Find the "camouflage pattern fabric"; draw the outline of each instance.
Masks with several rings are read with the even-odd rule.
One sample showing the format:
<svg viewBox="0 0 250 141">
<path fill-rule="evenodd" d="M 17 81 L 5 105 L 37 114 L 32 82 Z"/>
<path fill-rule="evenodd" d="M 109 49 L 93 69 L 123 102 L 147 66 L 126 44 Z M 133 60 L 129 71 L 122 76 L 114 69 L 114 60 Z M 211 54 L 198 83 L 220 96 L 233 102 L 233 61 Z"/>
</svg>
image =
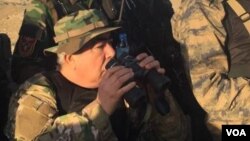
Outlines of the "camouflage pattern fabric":
<svg viewBox="0 0 250 141">
<path fill-rule="evenodd" d="M 183 55 L 184 55 L 186 63 L 187 72 L 190 77 L 190 80 L 194 95 L 199 103 L 208 114 L 207 123 L 216 140 L 220 140 L 221 128 L 223 124 L 250 124 L 250 84 L 249 79 L 239 77 L 234 79 L 228 77 L 228 64 L 227 57 L 223 50 L 225 42 L 226 34 L 225 30 L 222 24 L 222 21 L 225 15 L 224 9 L 222 3 L 223 0 L 183 0 L 185 1 L 177 0 L 172 0 L 172 2 L 175 13 L 172 19 L 172 28 L 175 39 L 180 42 Z"/>
<path fill-rule="evenodd" d="M 53 26 L 58 20 L 58 16 L 57 14 L 53 3 L 52 0 L 32 0 L 31 3 L 27 9 L 26 7 L 24 23 L 29 23 L 37 25 L 42 27 L 44 28 L 47 26 L 45 25 L 50 26 L 50 28 L 53 28 Z M 82 7 L 90 7 L 93 1 L 94 0 L 80 0 L 83 5 Z M 69 0 L 69 1 L 72 5 L 76 3 L 78 1 L 76 0 Z M 47 25 L 46 20 L 47 20 L 50 19 L 50 21 Z"/>
<path fill-rule="evenodd" d="M 59 44 L 57 46 L 46 49 L 46 51 L 57 53 L 66 52 L 64 53 L 72 54 L 79 50 L 80 49 L 85 46 L 86 43 L 97 36 L 117 29 L 121 27 L 108 27 L 108 22 L 106 18 L 99 10 L 94 9 L 90 9 L 88 10 L 81 10 L 75 13 L 73 13 L 65 17 L 58 21 L 54 27 L 54 29 L 56 36 L 54 37 L 55 41 Z"/>
<path fill-rule="evenodd" d="M 44 141 L 66 140 L 73 141 L 117 141 L 117 139 L 113 132 L 109 119 L 107 115 L 98 103 L 94 101 L 88 105 L 82 110 L 82 114 L 74 113 L 58 116 L 58 109 L 56 105 L 55 91 L 49 81 L 42 75 L 38 74 L 26 81 L 13 96 L 10 102 L 9 113 L 9 119 L 6 130 L 6 133 L 10 140 L 27 141 L 33 140 Z M 170 112 L 166 115 L 163 116 L 156 112 L 154 108 L 149 105 L 147 109 L 147 113 L 144 118 L 143 125 L 137 140 L 140 141 L 184 141 L 187 137 L 188 123 L 184 115 L 170 93 L 167 90 L 165 94 L 166 99 L 170 106 Z M 151 95 L 155 95 L 152 92 Z"/>
<path fill-rule="evenodd" d="M 53 38 L 54 34 L 53 29 L 54 24 L 58 19 L 56 12 L 54 8 L 51 0 L 46 1 L 44 0 L 32 0 L 28 7 L 25 10 L 22 24 L 20 28 L 19 34 L 19 38 L 15 46 L 12 59 L 11 66 L 11 74 L 14 81 L 19 84 L 23 83 L 26 79 L 32 76 L 36 73 L 40 72 L 54 69 L 56 64 L 56 57 L 46 57 L 43 53 L 43 49 L 55 45 Z"/>
<path fill-rule="evenodd" d="M 94 141 L 117 141 L 117 138 L 114 133 L 111 126 L 108 115 L 104 111 L 97 101 L 93 101 L 83 108 L 81 114 L 75 112 L 64 115 L 59 115 L 59 108 L 57 107 L 56 94 L 55 88 L 53 88 L 53 84 L 46 77 L 41 74 L 38 74 L 25 82 L 13 96 L 10 102 L 9 118 L 8 125 L 6 129 L 7 136 L 12 140 L 27 141 L 33 140 L 46 141 L 53 140 Z M 55 30 L 57 35 L 55 39 L 58 41 L 59 45 L 49 49 L 56 52 L 60 49 L 71 51 L 76 46 L 77 50 L 85 44 L 87 39 L 92 39 L 101 34 L 117 29 L 119 27 L 106 27 L 108 26 L 105 22 L 100 25 L 97 23 L 105 21 L 105 17 L 101 16 L 100 11 L 91 9 L 89 10 L 81 10 L 75 13 L 70 14 L 59 20 L 55 26 Z M 138 141 L 184 141 L 187 137 L 187 129 L 188 123 L 183 113 L 170 93 L 166 91 L 165 96 L 170 108 L 170 112 L 163 116 L 156 112 L 155 108 L 149 104 L 148 105 L 141 130 L 138 136 Z M 80 42 L 70 42 L 74 39 Z"/>
<path fill-rule="evenodd" d="M 102 140 L 108 140 L 113 141 L 117 140 L 113 134 L 107 115 L 96 101 L 93 101 L 90 105 L 86 106 L 84 112 L 80 115 L 76 113 L 70 113 L 66 115 L 58 116 L 58 110 L 56 106 L 55 93 L 51 84 L 45 77 L 38 74 L 25 82 L 13 96 L 10 102 L 9 113 L 9 120 L 6 129 L 6 134 L 10 140 L 27 141 L 35 140 L 44 141 L 66 140 L 83 141 L 91 141 L 98 140 L 97 135 L 102 137 Z"/>
<path fill-rule="evenodd" d="M 37 73 L 45 71 L 54 70 L 56 67 L 56 57 L 52 55 L 48 56 L 44 56 L 43 51 L 46 48 L 56 45 L 55 40 L 54 42 L 53 38 L 55 34 L 53 28 L 54 24 L 63 16 L 66 14 L 61 11 L 57 9 L 54 2 L 58 2 L 59 6 L 61 1 L 68 10 L 68 14 L 80 9 L 85 9 L 92 4 L 93 0 L 35 0 L 31 0 L 31 3 L 25 10 L 23 21 L 19 33 L 19 38 L 15 47 L 12 60 L 11 67 L 11 74 L 14 81 L 19 84 L 23 83 L 26 79 L 32 76 Z"/>
</svg>

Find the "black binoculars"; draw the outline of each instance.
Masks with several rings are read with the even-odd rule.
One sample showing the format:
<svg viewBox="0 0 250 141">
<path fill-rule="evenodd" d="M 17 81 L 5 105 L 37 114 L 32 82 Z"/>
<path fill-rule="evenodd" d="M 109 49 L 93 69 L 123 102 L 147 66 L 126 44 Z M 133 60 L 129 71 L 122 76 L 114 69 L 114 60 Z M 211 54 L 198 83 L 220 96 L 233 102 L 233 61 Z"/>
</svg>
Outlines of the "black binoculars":
<svg viewBox="0 0 250 141">
<path fill-rule="evenodd" d="M 133 70 L 134 74 L 135 74 L 133 80 L 129 80 L 127 83 L 132 81 L 135 80 L 142 83 L 146 83 L 150 85 L 153 89 L 157 95 L 157 99 L 155 102 L 156 109 L 163 115 L 169 112 L 169 106 L 167 102 L 165 101 L 164 96 L 164 92 L 168 87 L 170 84 L 170 79 L 166 76 L 160 74 L 154 69 L 148 70 L 143 68 L 138 65 L 138 61 L 133 57 L 127 54 L 128 53 L 123 53 L 119 58 L 115 58 L 111 59 L 109 63 L 106 65 L 106 69 L 116 66 L 122 65 Z M 146 92 L 138 86 L 136 86 L 124 95 L 124 98 L 131 108 L 135 108 L 140 105 L 145 103 L 147 98 Z"/>
</svg>

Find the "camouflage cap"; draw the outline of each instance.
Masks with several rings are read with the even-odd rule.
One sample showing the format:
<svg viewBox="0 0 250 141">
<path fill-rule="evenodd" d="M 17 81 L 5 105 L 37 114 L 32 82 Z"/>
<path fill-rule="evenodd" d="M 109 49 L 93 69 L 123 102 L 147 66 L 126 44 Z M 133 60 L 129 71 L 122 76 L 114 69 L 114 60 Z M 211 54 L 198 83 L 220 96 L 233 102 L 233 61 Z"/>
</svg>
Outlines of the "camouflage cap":
<svg viewBox="0 0 250 141">
<path fill-rule="evenodd" d="M 72 54 L 76 52 L 83 47 L 88 42 L 99 35 L 100 35 L 117 29 L 121 27 L 108 27 L 108 22 L 105 16 L 99 11 L 95 9 L 91 9 L 87 10 L 80 10 L 76 12 L 66 16 L 61 19 L 55 24 L 54 29 L 56 35 L 54 39 L 57 44 L 58 42 L 58 45 L 44 50 L 47 51 L 57 53 L 65 52 L 67 54 Z"/>
</svg>

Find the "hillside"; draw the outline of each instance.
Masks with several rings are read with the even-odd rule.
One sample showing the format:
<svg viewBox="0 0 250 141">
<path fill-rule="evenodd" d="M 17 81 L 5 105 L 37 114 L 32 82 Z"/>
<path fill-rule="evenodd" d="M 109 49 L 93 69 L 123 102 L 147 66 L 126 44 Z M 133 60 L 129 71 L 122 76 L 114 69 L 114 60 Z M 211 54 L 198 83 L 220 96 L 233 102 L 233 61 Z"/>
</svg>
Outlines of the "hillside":
<svg viewBox="0 0 250 141">
<path fill-rule="evenodd" d="M 23 17 L 24 9 L 29 5 L 30 1 L 31 0 L 0 0 L 0 33 L 5 33 L 10 37 L 11 41 L 12 49 L 13 49 L 17 39 L 19 30 Z"/>
</svg>

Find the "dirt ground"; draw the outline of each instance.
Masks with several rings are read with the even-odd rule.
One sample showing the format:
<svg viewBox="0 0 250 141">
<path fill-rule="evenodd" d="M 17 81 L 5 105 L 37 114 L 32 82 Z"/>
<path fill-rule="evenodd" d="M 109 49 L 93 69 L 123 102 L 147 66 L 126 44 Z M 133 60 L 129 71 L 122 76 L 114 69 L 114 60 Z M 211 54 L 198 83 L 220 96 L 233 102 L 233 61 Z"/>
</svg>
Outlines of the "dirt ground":
<svg viewBox="0 0 250 141">
<path fill-rule="evenodd" d="M 0 0 L 0 33 L 5 33 L 10 37 L 11 41 L 12 50 L 13 50 L 18 36 L 19 28 L 20 28 L 23 17 L 23 14 L 26 7 L 30 4 L 30 0 Z"/>
</svg>

